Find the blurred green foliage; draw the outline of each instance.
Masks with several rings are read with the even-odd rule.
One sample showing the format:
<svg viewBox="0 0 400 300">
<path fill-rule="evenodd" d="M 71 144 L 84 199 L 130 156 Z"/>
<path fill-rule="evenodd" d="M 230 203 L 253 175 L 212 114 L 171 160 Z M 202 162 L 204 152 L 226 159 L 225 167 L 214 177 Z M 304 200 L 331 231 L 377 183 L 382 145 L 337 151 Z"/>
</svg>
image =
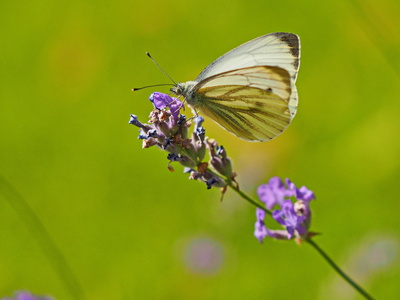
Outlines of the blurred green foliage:
<svg viewBox="0 0 400 300">
<path fill-rule="evenodd" d="M 261 246 L 253 236 L 255 209 L 229 191 L 221 204 L 218 189 L 208 191 L 201 182 L 189 181 L 176 163 L 174 174 L 168 171 L 165 153 L 156 149 L 142 149 L 135 127 L 128 125 L 129 113 L 135 113 L 144 122 L 152 106 L 146 99 L 153 89 L 132 93 L 130 88 L 169 81 L 144 54 L 148 50 L 176 81 L 192 81 L 205 66 L 232 48 L 257 36 L 276 31 L 294 32 L 302 38 L 302 57 L 298 81 L 299 101 L 298 114 L 287 131 L 275 140 L 262 144 L 244 142 L 229 134 L 210 121 L 205 123 L 207 134 L 223 144 L 233 160 L 242 189 L 255 197 L 258 185 L 273 176 L 290 177 L 298 186 L 305 185 L 316 192 L 317 200 L 313 205 L 313 230 L 323 233 L 315 239 L 342 267 L 378 299 L 390 299 L 399 294 L 399 238 L 400 112 L 400 2 L 393 0 L 371 1 L 244 1 L 116 1 L 102 2 L 87 0 L 21 2 L 2 0 L 0 4 L 0 173 L 27 202 L 61 251 L 88 299 L 339 299 L 354 299 L 353 293 L 310 246 L 269 240 Z M 36 226 L 25 212 L 12 205 L 2 186 L 0 206 L 0 296 L 10 295 L 16 290 L 29 290 L 38 294 L 49 294 L 58 300 L 73 299 L 54 262 L 32 226 Z M 216 259 L 212 267 L 196 266 L 196 245 Z"/>
</svg>

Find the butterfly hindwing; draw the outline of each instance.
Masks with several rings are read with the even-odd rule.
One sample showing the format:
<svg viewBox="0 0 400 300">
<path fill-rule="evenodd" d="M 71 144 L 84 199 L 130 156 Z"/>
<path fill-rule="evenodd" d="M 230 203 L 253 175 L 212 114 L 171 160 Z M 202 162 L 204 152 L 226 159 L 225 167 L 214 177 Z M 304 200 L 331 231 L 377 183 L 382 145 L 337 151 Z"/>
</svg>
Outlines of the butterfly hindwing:
<svg viewBox="0 0 400 300">
<path fill-rule="evenodd" d="M 256 67 L 244 68 L 227 72 L 209 77 L 198 84 L 195 88 L 194 99 L 187 98 L 188 104 L 192 106 L 212 118 L 224 128 L 239 137 L 249 141 L 266 141 L 271 139 L 280 134 L 289 124 L 292 118 L 290 109 L 288 105 L 292 92 L 290 76 L 289 72 L 281 68 L 266 66 L 258 66 Z"/>
</svg>

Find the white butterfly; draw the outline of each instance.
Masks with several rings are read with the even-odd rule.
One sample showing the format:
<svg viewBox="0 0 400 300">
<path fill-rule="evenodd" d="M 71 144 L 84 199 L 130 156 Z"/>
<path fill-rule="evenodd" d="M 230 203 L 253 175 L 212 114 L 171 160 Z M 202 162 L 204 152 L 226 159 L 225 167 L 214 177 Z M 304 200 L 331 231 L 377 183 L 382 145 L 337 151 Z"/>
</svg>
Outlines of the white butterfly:
<svg viewBox="0 0 400 300">
<path fill-rule="evenodd" d="M 296 34 L 279 32 L 265 35 L 252 40 L 233 49 L 213 62 L 200 73 L 196 80 L 176 84 L 171 90 L 174 94 L 184 97 L 188 105 L 210 117 L 228 131 L 247 141 L 267 141 L 279 135 L 290 123 L 296 113 L 298 102 L 298 96 L 295 84 L 300 61 L 300 39 Z"/>
</svg>

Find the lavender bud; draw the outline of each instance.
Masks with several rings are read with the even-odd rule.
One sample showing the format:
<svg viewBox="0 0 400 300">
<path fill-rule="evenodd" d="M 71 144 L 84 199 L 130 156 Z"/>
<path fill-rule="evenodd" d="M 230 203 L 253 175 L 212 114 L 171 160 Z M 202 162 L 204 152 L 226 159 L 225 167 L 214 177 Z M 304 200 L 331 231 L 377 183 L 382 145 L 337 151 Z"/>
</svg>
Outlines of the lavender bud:
<svg viewBox="0 0 400 300">
<path fill-rule="evenodd" d="M 212 177 L 212 178 L 206 181 L 207 189 L 212 189 L 210 188 L 214 186 L 217 187 L 225 187 L 226 185 L 226 184 L 221 178 L 217 177 Z"/>
<path fill-rule="evenodd" d="M 130 115 L 130 119 L 128 123 L 136 126 L 140 128 L 143 128 L 143 124 L 139 121 L 137 116 L 132 114 Z"/>
<path fill-rule="evenodd" d="M 148 137 L 147 133 L 142 129 L 141 129 L 139 134 L 138 139 L 147 139 Z"/>
<path fill-rule="evenodd" d="M 156 139 L 155 139 L 151 137 L 147 139 L 145 139 L 143 140 L 142 144 L 142 148 L 148 148 L 157 144 L 157 143 Z"/>
<path fill-rule="evenodd" d="M 203 142 L 205 138 L 205 129 L 202 127 L 197 127 L 195 131 L 196 135 L 197 136 L 199 140 Z"/>
<path fill-rule="evenodd" d="M 195 180 L 199 179 L 200 175 L 201 174 L 192 169 L 189 170 L 192 170 L 190 173 L 189 179 Z"/>
<path fill-rule="evenodd" d="M 197 157 L 199 161 L 203 161 L 204 157 L 205 159 L 206 149 L 206 143 L 205 143 L 201 141 L 196 141 L 195 144 L 195 148 L 197 153 Z"/>
<path fill-rule="evenodd" d="M 178 125 L 182 125 L 186 123 L 186 116 L 181 114 L 179 117 L 178 121 L 177 122 Z"/>
<path fill-rule="evenodd" d="M 218 182 L 214 177 L 206 181 L 207 189 L 211 189 L 212 186 L 218 183 Z"/>
<path fill-rule="evenodd" d="M 217 155 L 221 156 L 222 158 L 226 158 L 227 156 L 225 149 L 222 145 L 221 146 L 217 146 Z"/>
<path fill-rule="evenodd" d="M 193 168 L 184 167 L 184 173 L 190 173 L 196 171 L 192 169 Z"/>
<path fill-rule="evenodd" d="M 168 160 L 173 161 L 180 161 L 181 159 L 181 158 L 178 154 L 170 153 L 169 153 L 167 157 Z"/>
<path fill-rule="evenodd" d="M 157 131 L 156 129 L 152 129 L 147 132 L 148 136 L 148 138 L 158 138 L 160 136 Z"/>
<path fill-rule="evenodd" d="M 162 121 L 157 124 L 157 126 L 158 130 L 166 136 L 169 136 L 170 134 L 170 128 L 167 123 L 168 122 Z"/>
<path fill-rule="evenodd" d="M 189 157 L 185 155 L 181 155 L 180 160 L 179 162 L 185 167 L 194 168 L 192 169 L 196 168 L 196 162 L 194 161 Z"/>
<path fill-rule="evenodd" d="M 232 176 L 232 165 L 231 161 L 227 156 L 227 154 L 224 147 L 222 146 L 217 146 L 216 149 L 216 154 L 219 157 L 215 156 L 213 157 L 211 163 L 218 172 L 223 175 L 229 178 L 233 177 Z"/>
<path fill-rule="evenodd" d="M 191 124 L 186 121 L 186 116 L 182 115 L 180 115 L 180 117 L 178 121 L 177 120 L 177 124 L 179 127 L 178 132 L 180 133 L 182 138 L 185 139 L 188 137 L 189 128 L 190 127 L 186 125 Z"/>
<path fill-rule="evenodd" d="M 148 100 L 154 104 L 154 93 L 153 93 L 149 96 Z"/>
<path fill-rule="evenodd" d="M 196 116 L 198 117 L 194 118 L 194 122 L 196 123 L 196 127 L 195 127 L 196 129 L 202 126 L 203 121 L 204 123 L 204 118 L 200 116 Z"/>
<path fill-rule="evenodd" d="M 165 149 L 171 144 L 172 140 L 168 138 L 166 138 L 162 144 L 161 147 L 163 150 L 167 150 Z"/>
</svg>

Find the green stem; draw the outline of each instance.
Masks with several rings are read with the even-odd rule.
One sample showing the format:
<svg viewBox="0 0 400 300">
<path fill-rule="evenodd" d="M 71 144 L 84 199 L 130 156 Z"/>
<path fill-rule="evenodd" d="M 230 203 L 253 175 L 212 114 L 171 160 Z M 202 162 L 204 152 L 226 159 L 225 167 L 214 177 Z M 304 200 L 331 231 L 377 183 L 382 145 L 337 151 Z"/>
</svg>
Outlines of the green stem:
<svg viewBox="0 0 400 300">
<path fill-rule="evenodd" d="M 338 274 L 354 288 L 367 299 L 373 300 L 374 298 L 371 296 L 353 280 L 341 270 L 331 258 L 311 239 L 304 240 L 311 245 L 331 266 Z"/>
<path fill-rule="evenodd" d="M 238 194 L 247 201 L 257 207 L 263 210 L 268 214 L 270 215 L 273 213 L 267 209 L 266 209 L 264 204 L 260 202 L 253 199 L 243 192 L 236 186 L 235 186 L 230 182 L 229 184 L 227 181 L 228 186 L 230 187 Z"/>
<path fill-rule="evenodd" d="M 34 211 L 18 191 L 6 180 L 0 176 L 0 194 L 10 205 L 15 211 L 27 228 L 32 234 L 56 271 L 72 297 L 75 300 L 83 299 L 83 291 L 76 277 L 68 263 L 65 257 L 44 225 Z"/>
<path fill-rule="evenodd" d="M 268 214 L 271 215 L 271 211 L 265 208 L 264 204 L 261 202 L 253 199 L 239 189 L 237 185 L 232 184 L 232 180 L 230 180 L 225 177 L 223 178 L 225 182 L 225 183 L 243 198 L 250 203 L 259 208 L 263 210 Z M 213 174 L 218 177 L 222 177 L 211 169 L 207 167 L 207 171 Z"/>
<path fill-rule="evenodd" d="M 365 299 L 373 300 L 373 298 L 347 275 L 343 272 L 329 256 L 313 241 L 310 239 L 304 240 L 317 250 L 318 252 L 328 263 L 338 274 L 363 296 L 365 297 Z M 229 187 L 230 187 L 243 198 L 250 203 L 265 211 L 267 213 L 271 215 L 271 212 L 263 207 L 263 205 L 257 201 L 253 199 L 243 192 L 236 186 L 235 186 L 230 182 L 226 181 Z"/>
</svg>

